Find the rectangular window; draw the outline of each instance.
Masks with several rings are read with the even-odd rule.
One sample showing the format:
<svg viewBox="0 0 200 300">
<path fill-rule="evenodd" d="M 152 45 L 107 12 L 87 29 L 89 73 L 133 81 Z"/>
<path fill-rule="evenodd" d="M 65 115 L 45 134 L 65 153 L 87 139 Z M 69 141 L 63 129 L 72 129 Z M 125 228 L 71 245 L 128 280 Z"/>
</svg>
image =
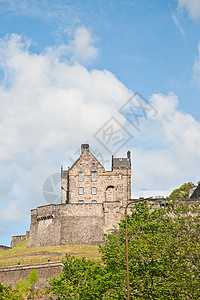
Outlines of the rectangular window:
<svg viewBox="0 0 200 300">
<path fill-rule="evenodd" d="M 83 200 L 79 200 L 79 204 L 83 204 L 85 202 Z"/>
<path fill-rule="evenodd" d="M 79 187 L 79 195 L 83 195 L 83 187 Z"/>
<path fill-rule="evenodd" d="M 96 200 L 92 200 L 92 204 L 98 203 L 96 201 Z"/>
<path fill-rule="evenodd" d="M 95 195 L 96 193 L 96 187 L 92 187 L 92 195 Z"/>
<path fill-rule="evenodd" d="M 122 193 L 122 187 L 120 185 L 119 192 Z"/>
<path fill-rule="evenodd" d="M 119 178 L 121 181 L 122 177 L 122 174 L 119 174 Z"/>
<path fill-rule="evenodd" d="M 83 172 L 79 172 L 79 182 L 83 181 Z"/>
<path fill-rule="evenodd" d="M 96 181 L 96 172 L 92 172 L 92 181 Z"/>
</svg>

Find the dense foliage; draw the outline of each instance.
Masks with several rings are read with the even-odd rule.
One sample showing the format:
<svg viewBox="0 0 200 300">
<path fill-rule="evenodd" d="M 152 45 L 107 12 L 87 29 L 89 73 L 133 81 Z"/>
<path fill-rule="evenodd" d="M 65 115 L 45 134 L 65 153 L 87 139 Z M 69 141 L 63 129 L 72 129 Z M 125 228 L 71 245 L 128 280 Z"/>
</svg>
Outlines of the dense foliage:
<svg viewBox="0 0 200 300">
<path fill-rule="evenodd" d="M 168 199 L 172 200 L 181 199 L 187 199 L 189 194 L 190 189 L 195 187 L 195 185 L 191 182 L 187 183 L 184 183 L 180 188 L 176 189 L 169 195 Z"/>
<path fill-rule="evenodd" d="M 3 300 L 19 300 L 19 299 L 13 291 L 1 283 L 0 284 L 0 299 Z"/>
<path fill-rule="evenodd" d="M 101 264 L 91 261 L 87 261 L 83 258 L 84 259 L 77 259 L 72 256 L 66 255 L 66 259 L 63 270 L 60 274 L 58 278 L 52 279 L 50 281 L 52 288 L 48 290 L 59 296 L 59 299 L 107 299 L 106 295 L 108 294 L 109 289 L 113 284 L 112 274 L 109 274 Z"/>
<path fill-rule="evenodd" d="M 170 205 L 165 208 L 161 208 L 152 210 L 148 205 L 141 203 L 136 205 L 128 219 L 129 255 L 130 285 L 130 299 L 200 299 L 200 242 L 199 238 L 200 222 L 200 208 L 199 204 L 188 206 L 187 202 L 176 206 Z M 63 270 L 58 277 L 50 281 L 51 286 L 50 290 L 61 299 L 126 299 L 126 272 L 125 249 L 125 221 L 121 221 L 119 231 L 114 231 L 106 235 L 106 241 L 105 245 L 99 247 L 102 254 L 103 264 L 74 258 L 67 255 Z"/>
</svg>

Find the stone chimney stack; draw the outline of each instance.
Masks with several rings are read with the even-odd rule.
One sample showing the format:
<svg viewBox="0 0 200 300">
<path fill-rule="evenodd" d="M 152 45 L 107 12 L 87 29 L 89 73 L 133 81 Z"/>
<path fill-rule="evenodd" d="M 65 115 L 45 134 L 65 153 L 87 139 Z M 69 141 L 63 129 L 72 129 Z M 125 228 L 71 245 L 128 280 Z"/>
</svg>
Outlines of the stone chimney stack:
<svg viewBox="0 0 200 300">
<path fill-rule="evenodd" d="M 81 147 L 81 153 L 85 153 L 89 151 L 89 144 L 82 144 Z"/>
<path fill-rule="evenodd" d="M 61 179 L 63 175 L 63 166 L 61 166 Z"/>
</svg>

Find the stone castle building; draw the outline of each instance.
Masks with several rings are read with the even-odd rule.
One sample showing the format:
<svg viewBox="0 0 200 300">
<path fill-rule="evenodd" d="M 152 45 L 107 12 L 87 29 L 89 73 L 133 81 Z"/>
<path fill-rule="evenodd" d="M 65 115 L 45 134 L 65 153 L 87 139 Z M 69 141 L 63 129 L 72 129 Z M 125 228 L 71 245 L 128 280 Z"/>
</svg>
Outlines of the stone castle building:
<svg viewBox="0 0 200 300">
<path fill-rule="evenodd" d="M 31 211 L 31 223 L 28 241 L 28 247 L 34 247 L 50 245 L 79 244 L 98 244 L 103 242 L 103 234 L 109 229 L 117 225 L 119 221 L 124 215 L 124 210 L 125 206 L 131 198 L 131 162 L 130 151 L 127 152 L 127 157 L 123 158 L 116 158 L 112 156 L 112 164 L 111 171 L 106 171 L 101 164 L 90 151 L 88 144 L 81 144 L 81 155 L 73 165 L 67 170 L 61 169 L 61 192 L 62 196 L 61 204 L 56 205 L 54 204 L 42 206 Z"/>
</svg>

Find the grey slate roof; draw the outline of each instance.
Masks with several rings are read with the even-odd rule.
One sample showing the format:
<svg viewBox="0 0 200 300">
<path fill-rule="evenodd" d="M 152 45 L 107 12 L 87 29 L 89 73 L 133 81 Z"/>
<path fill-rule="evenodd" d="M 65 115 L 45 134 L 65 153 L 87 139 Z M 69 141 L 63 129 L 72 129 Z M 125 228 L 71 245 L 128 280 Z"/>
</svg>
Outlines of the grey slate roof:
<svg viewBox="0 0 200 300">
<path fill-rule="evenodd" d="M 195 199 L 196 197 L 196 199 L 200 197 L 200 182 L 197 187 L 194 191 L 190 198 L 191 199 Z"/>
<path fill-rule="evenodd" d="M 131 160 L 127 158 L 113 158 L 112 163 L 112 167 L 130 167 L 131 165 Z"/>
</svg>

